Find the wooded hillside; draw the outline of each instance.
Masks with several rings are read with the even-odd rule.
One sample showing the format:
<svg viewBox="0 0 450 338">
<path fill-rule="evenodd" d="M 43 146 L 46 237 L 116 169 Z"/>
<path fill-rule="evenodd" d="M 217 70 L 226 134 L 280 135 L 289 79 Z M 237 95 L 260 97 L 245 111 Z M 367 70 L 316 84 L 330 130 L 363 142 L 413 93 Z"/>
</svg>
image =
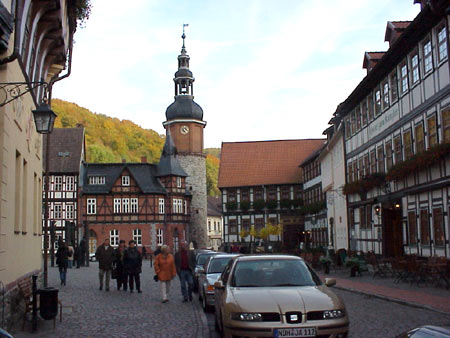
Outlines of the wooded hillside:
<svg viewBox="0 0 450 338">
<path fill-rule="evenodd" d="M 146 156 L 149 163 L 158 163 L 165 140 L 165 135 L 161 135 L 150 129 L 144 129 L 129 120 L 121 120 L 104 115 L 94 113 L 85 108 L 78 106 L 77 104 L 57 99 L 52 99 L 52 108 L 58 116 L 55 122 L 55 128 L 73 128 L 80 124 L 84 125 L 86 136 L 86 158 L 88 162 L 101 163 L 116 163 L 121 162 L 123 158 L 128 162 L 141 162 L 141 157 Z M 209 195 L 218 195 L 219 191 L 217 185 L 220 151 L 218 148 L 210 148 L 205 150 L 206 155 L 207 187 Z"/>
</svg>

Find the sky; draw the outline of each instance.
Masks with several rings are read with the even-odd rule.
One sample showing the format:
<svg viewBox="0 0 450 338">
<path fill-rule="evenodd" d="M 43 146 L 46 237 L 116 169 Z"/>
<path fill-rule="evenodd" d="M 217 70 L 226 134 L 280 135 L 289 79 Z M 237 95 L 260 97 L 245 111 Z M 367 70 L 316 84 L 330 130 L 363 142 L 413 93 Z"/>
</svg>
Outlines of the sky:
<svg viewBox="0 0 450 338">
<path fill-rule="evenodd" d="M 226 142 L 321 138 L 338 104 L 345 100 L 367 73 L 362 67 L 364 51 L 386 51 L 389 45 L 384 40 L 387 21 L 414 20 L 421 8 L 411 0 L 208 0 L 93 0 L 92 13 L 84 28 L 78 28 L 75 34 L 71 76 L 54 85 L 52 96 L 77 104 L 93 112 L 131 121 L 143 127 L 164 134 L 165 111 L 174 100 L 174 86 L 173 79 L 182 44 L 182 25 L 187 22 L 185 47 L 190 57 L 190 69 L 194 75 L 194 100 L 203 108 L 205 121 L 204 140 L 206 148 L 220 148 L 222 142 Z"/>
</svg>

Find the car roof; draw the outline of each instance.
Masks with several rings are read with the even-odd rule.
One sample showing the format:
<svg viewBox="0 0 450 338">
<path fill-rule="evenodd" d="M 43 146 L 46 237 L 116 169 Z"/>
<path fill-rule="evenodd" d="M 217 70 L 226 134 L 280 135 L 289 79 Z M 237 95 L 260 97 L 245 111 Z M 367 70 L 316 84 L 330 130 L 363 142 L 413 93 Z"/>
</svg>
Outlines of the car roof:
<svg viewBox="0 0 450 338">
<path fill-rule="evenodd" d="M 215 255 L 214 255 L 209 259 L 213 260 L 212 259 L 224 258 L 231 257 L 231 258 L 239 256 L 239 254 L 233 254 L 223 253 L 219 253 Z"/>
<path fill-rule="evenodd" d="M 267 254 L 263 255 L 242 255 L 236 258 L 236 260 L 242 261 L 263 260 L 268 260 L 266 259 L 275 260 L 293 260 L 291 259 L 299 260 L 303 260 L 303 259 L 297 256 L 289 255 L 281 255 L 275 254 L 277 255 L 270 255 Z"/>
</svg>

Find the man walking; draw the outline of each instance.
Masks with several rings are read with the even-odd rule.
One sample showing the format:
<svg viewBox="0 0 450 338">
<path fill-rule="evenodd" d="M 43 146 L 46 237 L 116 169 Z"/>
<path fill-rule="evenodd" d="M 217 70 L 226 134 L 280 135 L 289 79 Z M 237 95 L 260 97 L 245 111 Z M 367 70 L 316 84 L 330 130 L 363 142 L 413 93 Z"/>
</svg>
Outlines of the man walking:
<svg viewBox="0 0 450 338">
<path fill-rule="evenodd" d="M 142 259 L 141 254 L 138 250 L 136 246 L 136 242 L 133 240 L 129 240 L 129 247 L 125 251 L 123 260 L 124 264 L 125 271 L 129 277 L 129 289 L 132 294 L 134 287 L 134 283 L 135 281 L 137 292 L 141 294 L 140 275 L 142 267 Z"/>
<path fill-rule="evenodd" d="M 193 277 L 192 273 L 195 265 L 195 259 L 192 251 L 188 251 L 185 243 L 181 243 L 179 250 L 175 255 L 175 263 L 178 276 L 180 280 L 181 290 L 183 297 L 183 302 L 192 301 L 193 297 L 192 298 L 193 282 Z M 187 288 L 185 287 L 187 283 Z"/>
<path fill-rule="evenodd" d="M 100 285 L 99 290 L 103 290 L 103 280 L 106 273 L 105 287 L 105 291 L 109 291 L 109 286 L 111 275 L 112 265 L 114 261 L 114 249 L 110 245 L 110 239 L 105 239 L 103 244 L 98 247 L 96 251 L 96 258 L 99 263 L 99 277 Z"/>
</svg>

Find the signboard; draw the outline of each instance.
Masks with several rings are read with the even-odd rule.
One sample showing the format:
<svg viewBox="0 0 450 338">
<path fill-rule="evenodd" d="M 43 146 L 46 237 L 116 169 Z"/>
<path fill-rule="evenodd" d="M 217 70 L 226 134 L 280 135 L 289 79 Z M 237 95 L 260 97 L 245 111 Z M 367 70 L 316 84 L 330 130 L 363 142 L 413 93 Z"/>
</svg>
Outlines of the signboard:
<svg viewBox="0 0 450 338">
<path fill-rule="evenodd" d="M 399 110 L 397 106 L 396 106 L 391 110 L 386 112 L 376 119 L 369 125 L 368 130 L 368 136 L 369 140 L 371 139 L 385 130 L 389 127 L 395 122 L 399 120 Z"/>
</svg>

